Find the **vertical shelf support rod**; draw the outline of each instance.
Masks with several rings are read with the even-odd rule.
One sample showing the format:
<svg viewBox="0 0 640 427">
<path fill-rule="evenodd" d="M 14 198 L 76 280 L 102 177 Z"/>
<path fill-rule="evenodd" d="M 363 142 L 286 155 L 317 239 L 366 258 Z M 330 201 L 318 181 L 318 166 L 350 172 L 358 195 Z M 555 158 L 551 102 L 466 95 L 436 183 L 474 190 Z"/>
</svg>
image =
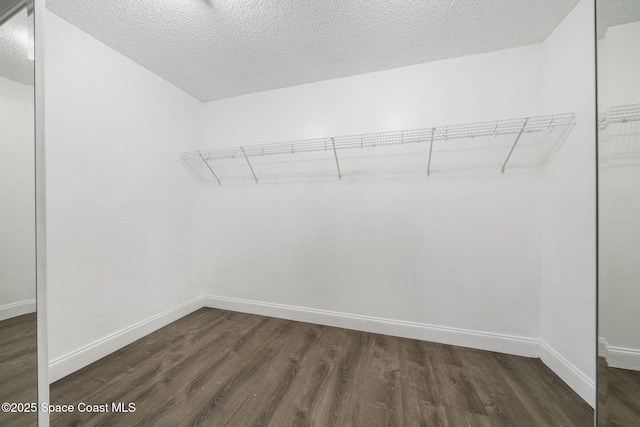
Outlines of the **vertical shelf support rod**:
<svg viewBox="0 0 640 427">
<path fill-rule="evenodd" d="M 342 177 L 339 164 L 334 138 L 330 138 L 331 140 L 335 158 L 338 174 L 340 181 Z"/>
<path fill-rule="evenodd" d="M 506 166 L 516 146 L 524 131 L 526 126 L 529 119 L 530 118 L 526 118 L 522 127 L 514 143 L 511 148 L 511 149 L 503 165 L 502 166 L 501 173 L 504 174 Z"/>
<path fill-rule="evenodd" d="M 217 181 L 219 186 L 221 185 L 221 181 L 220 180 L 209 164 L 208 162 L 203 156 L 201 152 L 198 152 L 199 155 L 207 167 L 213 175 Z"/>
<path fill-rule="evenodd" d="M 242 152 L 249 167 L 255 180 L 256 184 L 258 183 L 258 179 L 247 156 L 245 151 L 243 147 L 240 147 Z"/>
<path fill-rule="evenodd" d="M 434 139 L 435 128 L 432 128 L 431 131 L 431 138 L 429 152 L 428 165 L 427 172 L 427 176 L 430 176 L 430 168 L 431 164 L 432 152 L 433 147 Z"/>
</svg>

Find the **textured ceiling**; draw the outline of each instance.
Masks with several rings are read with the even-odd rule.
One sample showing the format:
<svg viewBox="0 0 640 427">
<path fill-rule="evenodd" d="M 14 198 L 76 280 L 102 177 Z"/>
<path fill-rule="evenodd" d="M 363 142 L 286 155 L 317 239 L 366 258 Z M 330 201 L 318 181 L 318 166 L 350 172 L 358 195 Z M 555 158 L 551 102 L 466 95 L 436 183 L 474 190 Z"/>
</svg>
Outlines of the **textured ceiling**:
<svg viewBox="0 0 640 427">
<path fill-rule="evenodd" d="M 34 82 L 34 74 L 33 61 L 28 59 L 28 46 L 29 30 L 26 10 L 23 10 L 0 27 L 0 75 L 17 82 L 33 86 Z"/>
<path fill-rule="evenodd" d="M 597 0 L 597 7 L 596 11 L 597 15 L 597 28 L 598 38 L 604 38 L 607 27 L 633 22 L 640 21 L 640 0 Z"/>
<path fill-rule="evenodd" d="M 259 91 L 473 54 L 542 42 L 579 1 L 577 0 L 256 0 L 48 0 L 47 7 L 59 16 L 201 100 L 206 101 Z"/>
</svg>

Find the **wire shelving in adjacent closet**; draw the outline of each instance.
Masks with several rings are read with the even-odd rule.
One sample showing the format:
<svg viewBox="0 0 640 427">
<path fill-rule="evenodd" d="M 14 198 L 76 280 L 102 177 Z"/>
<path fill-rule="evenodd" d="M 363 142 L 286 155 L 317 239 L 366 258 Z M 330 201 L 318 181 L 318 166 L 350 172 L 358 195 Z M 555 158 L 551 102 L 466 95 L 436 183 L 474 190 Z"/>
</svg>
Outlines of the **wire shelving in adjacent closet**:
<svg viewBox="0 0 640 427">
<path fill-rule="evenodd" d="M 599 134 L 598 154 L 599 160 L 599 164 L 601 168 L 608 166 L 637 165 L 640 160 L 640 104 L 632 104 L 611 107 L 599 116 L 598 124 Z"/>
</svg>

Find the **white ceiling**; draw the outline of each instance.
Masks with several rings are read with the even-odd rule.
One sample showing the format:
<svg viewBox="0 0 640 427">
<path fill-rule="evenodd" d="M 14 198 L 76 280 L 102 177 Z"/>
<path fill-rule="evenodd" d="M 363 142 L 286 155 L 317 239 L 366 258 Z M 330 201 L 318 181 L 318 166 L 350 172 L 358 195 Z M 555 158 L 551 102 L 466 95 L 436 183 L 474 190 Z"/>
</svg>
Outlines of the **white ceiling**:
<svg viewBox="0 0 640 427">
<path fill-rule="evenodd" d="M 597 15 L 597 30 L 598 38 L 604 38 L 607 27 L 633 22 L 640 21 L 640 0 L 596 0 L 597 7 L 596 11 Z"/>
<path fill-rule="evenodd" d="M 206 101 L 254 92 L 472 54 L 542 42 L 576 4 L 578 0 L 257 0 L 48 0 L 47 7 L 56 14 L 199 99 Z"/>
<path fill-rule="evenodd" d="M 34 82 L 34 74 L 33 61 L 28 60 L 28 47 L 29 33 L 28 20 L 26 10 L 23 10 L 0 27 L 0 75 L 17 82 L 33 86 Z"/>
</svg>

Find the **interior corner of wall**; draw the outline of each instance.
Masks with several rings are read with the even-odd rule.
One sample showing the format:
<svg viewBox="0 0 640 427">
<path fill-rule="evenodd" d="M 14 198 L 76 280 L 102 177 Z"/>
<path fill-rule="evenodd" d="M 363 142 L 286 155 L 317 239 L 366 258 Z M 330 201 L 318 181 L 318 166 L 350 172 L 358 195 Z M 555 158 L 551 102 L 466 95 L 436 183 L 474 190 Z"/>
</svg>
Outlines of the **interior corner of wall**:
<svg viewBox="0 0 640 427">
<path fill-rule="evenodd" d="M 541 339 L 540 342 L 540 358 L 544 364 L 548 367 L 584 400 L 592 407 L 595 407 L 596 401 L 596 389 L 594 377 L 595 372 L 590 376 L 585 373 L 572 363 L 555 349 Z"/>
</svg>

